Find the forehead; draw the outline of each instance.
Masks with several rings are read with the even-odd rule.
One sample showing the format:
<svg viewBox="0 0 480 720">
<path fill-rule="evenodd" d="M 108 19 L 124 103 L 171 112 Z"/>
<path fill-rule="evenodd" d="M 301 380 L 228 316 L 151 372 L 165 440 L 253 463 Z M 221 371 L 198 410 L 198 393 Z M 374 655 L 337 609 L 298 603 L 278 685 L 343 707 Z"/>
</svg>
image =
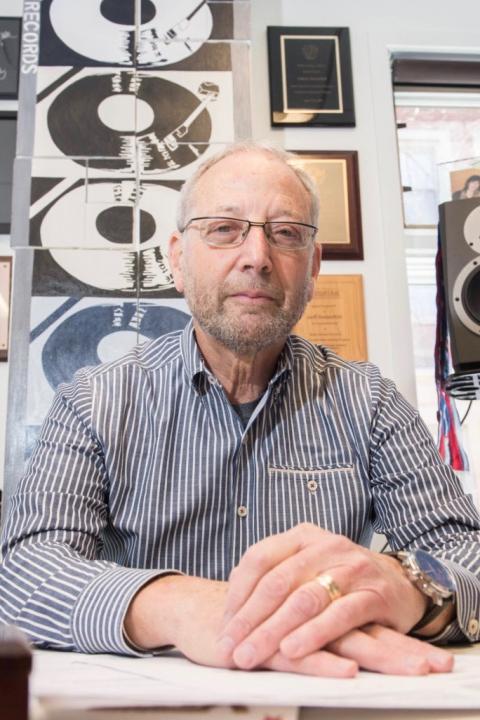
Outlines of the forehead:
<svg viewBox="0 0 480 720">
<path fill-rule="evenodd" d="M 191 201 L 195 205 L 216 205 L 237 207 L 250 206 L 260 207 L 260 205 L 272 208 L 276 205 L 295 210 L 300 214 L 310 211 L 310 198 L 307 191 L 295 173 L 286 163 L 266 153 L 253 151 L 251 152 L 238 152 L 224 158 L 210 168 L 200 177 L 193 190 Z"/>
</svg>

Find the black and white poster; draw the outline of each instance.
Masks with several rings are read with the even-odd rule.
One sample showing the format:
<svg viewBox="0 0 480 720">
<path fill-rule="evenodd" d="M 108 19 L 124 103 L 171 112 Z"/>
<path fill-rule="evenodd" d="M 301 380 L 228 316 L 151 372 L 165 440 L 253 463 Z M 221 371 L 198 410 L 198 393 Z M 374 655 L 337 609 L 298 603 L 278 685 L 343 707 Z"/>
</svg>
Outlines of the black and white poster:
<svg viewBox="0 0 480 720">
<path fill-rule="evenodd" d="M 115 65 L 129 67 L 181 67 L 183 62 L 191 60 L 187 67 L 205 67 L 202 50 L 208 41 L 229 40 L 238 39 L 244 32 L 246 3 L 240 3 L 242 10 L 236 9 L 232 2 L 210 2 L 204 0 L 127 0 L 52 0 L 43 0 L 40 65 L 68 65 L 84 67 L 99 65 Z M 235 34 L 234 21 L 235 16 L 240 29 Z"/>
<path fill-rule="evenodd" d="M 11 345 L 13 359 L 10 369 L 12 404 L 9 408 L 5 492 L 7 499 L 16 483 L 59 383 L 68 382 L 79 368 L 119 358 L 137 344 L 184 327 L 190 317 L 185 301 L 176 292 L 167 256 L 169 237 L 174 228 L 178 193 L 201 161 L 230 142 L 250 136 L 249 49 L 249 3 L 230 0 L 42 0 L 36 11 L 40 32 L 23 39 L 24 69 L 20 75 L 19 135 L 15 174 L 12 245 L 16 250 Z M 0 58 L 16 38 L 0 34 Z"/>
<path fill-rule="evenodd" d="M 28 427 L 27 445 L 34 439 L 51 404 L 55 390 L 60 383 L 69 382 L 79 368 L 117 360 L 139 343 L 147 342 L 167 332 L 183 329 L 189 320 L 189 313 L 184 300 L 171 301 L 167 304 L 160 301 L 139 301 L 135 299 L 113 298 L 105 299 L 62 297 L 32 297 L 31 305 L 26 423 Z"/>
<path fill-rule="evenodd" d="M 232 72 L 184 72 L 128 71 L 109 68 L 75 70 L 51 67 L 40 69 L 37 82 L 38 91 L 33 156 L 38 157 L 66 157 L 70 163 L 89 167 L 90 171 L 109 171 L 128 175 L 145 173 L 177 179 L 185 179 L 194 170 L 194 165 L 210 147 L 232 141 L 235 137 Z"/>
</svg>

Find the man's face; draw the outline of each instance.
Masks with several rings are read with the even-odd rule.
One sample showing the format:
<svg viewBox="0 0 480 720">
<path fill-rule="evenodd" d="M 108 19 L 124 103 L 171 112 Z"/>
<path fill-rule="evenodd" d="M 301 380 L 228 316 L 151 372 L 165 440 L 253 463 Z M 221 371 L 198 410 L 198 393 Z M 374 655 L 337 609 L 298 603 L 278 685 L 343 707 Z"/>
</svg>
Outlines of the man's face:
<svg viewBox="0 0 480 720">
<path fill-rule="evenodd" d="M 249 355 L 263 348 L 283 342 L 302 314 L 306 304 L 311 297 L 320 262 L 320 249 L 313 244 L 305 250 L 295 252 L 280 250 L 269 245 L 261 227 L 252 227 L 243 243 L 238 247 L 223 249 L 207 246 L 202 239 L 194 223 L 182 236 L 176 234 L 171 238 L 170 259 L 177 289 L 184 294 L 198 328 L 238 355 Z M 260 221 L 288 220 L 311 223 L 309 197 L 305 189 L 292 170 L 279 161 L 261 152 L 243 152 L 228 156 L 206 171 L 196 186 L 187 218 L 210 216 L 221 216 Z"/>
</svg>

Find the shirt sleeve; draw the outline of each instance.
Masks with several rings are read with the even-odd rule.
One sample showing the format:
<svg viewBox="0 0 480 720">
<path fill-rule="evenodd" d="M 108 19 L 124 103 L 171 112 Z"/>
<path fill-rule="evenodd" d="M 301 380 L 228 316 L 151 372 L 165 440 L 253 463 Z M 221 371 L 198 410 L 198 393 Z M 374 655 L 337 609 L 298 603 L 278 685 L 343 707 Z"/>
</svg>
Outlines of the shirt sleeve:
<svg viewBox="0 0 480 720">
<path fill-rule="evenodd" d="M 399 393 L 392 382 L 375 375 L 372 379 L 372 418 L 370 444 L 370 473 L 375 511 L 374 526 L 376 531 L 386 535 L 392 550 L 422 548 L 442 561 L 453 576 L 457 589 L 457 619 L 435 638 L 436 642 L 476 641 L 480 639 L 480 519 L 471 497 L 465 494 L 455 473 L 443 463 L 429 432 L 419 415 Z"/>
<path fill-rule="evenodd" d="M 88 375 L 81 370 L 72 384 L 61 386 L 43 426 L 37 446 L 30 460 L 25 474 L 12 498 L 2 540 L 3 563 L 0 572 L 0 622 L 14 624 L 23 630 L 34 644 L 41 647 L 88 652 L 110 652 L 134 655 L 142 654 L 128 643 L 123 632 L 124 617 L 132 598 L 144 584 L 154 577 L 176 571 L 169 568 L 150 570 L 123 567 L 113 562 L 101 560 L 102 532 L 108 521 L 108 479 L 102 448 L 91 427 L 91 390 Z"/>
</svg>

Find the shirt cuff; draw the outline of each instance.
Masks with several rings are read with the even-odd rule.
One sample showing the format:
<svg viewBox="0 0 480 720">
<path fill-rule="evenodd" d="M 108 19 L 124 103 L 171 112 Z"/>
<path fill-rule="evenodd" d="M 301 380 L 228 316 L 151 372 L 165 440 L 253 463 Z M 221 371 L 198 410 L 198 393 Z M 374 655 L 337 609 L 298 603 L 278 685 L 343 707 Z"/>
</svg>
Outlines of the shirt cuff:
<svg viewBox="0 0 480 720">
<path fill-rule="evenodd" d="M 440 633 L 432 637 L 422 638 L 430 642 L 440 644 L 454 643 L 477 642 L 480 638 L 480 581 L 472 572 L 455 562 L 435 556 L 449 570 L 455 581 L 457 590 L 456 595 L 456 618 Z"/>
<path fill-rule="evenodd" d="M 99 575 L 86 586 L 77 600 L 72 616 L 72 637 L 77 651 L 88 653 L 112 653 L 136 656 L 152 655 L 151 651 L 140 649 L 128 640 L 124 630 L 124 619 L 131 602 L 138 591 L 151 580 L 169 574 L 181 574 L 176 569 L 147 570 L 118 567 L 111 567 Z"/>
</svg>

